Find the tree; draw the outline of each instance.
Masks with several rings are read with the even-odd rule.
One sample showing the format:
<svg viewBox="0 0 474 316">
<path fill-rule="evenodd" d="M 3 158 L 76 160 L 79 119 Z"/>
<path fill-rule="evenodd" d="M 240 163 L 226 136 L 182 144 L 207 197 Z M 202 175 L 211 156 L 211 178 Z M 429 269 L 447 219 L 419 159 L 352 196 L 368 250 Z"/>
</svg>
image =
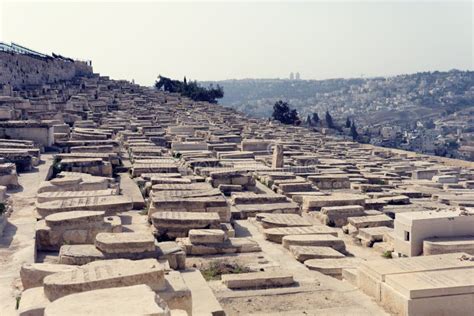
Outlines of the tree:
<svg viewBox="0 0 474 316">
<path fill-rule="evenodd" d="M 332 117 L 327 109 L 325 119 L 326 119 L 326 123 L 329 128 L 333 128 L 335 127 L 333 121 Z"/>
<path fill-rule="evenodd" d="M 312 122 L 315 126 L 316 125 L 320 122 L 320 117 L 319 119 L 318 113 L 314 112 L 316 113 L 313 113 L 312 118 Z"/>
<path fill-rule="evenodd" d="M 352 122 L 352 124 L 350 128 L 351 135 L 354 141 L 358 138 L 359 135 L 357 131 L 356 126 L 354 122 Z"/>
<path fill-rule="evenodd" d="M 284 102 L 280 100 L 274 104 L 273 109 L 272 118 L 275 120 L 279 121 L 284 124 L 295 125 L 299 125 L 301 122 L 298 116 L 298 114 L 296 110 L 290 108 L 287 102 Z"/>
<path fill-rule="evenodd" d="M 196 81 L 192 81 L 188 82 L 185 76 L 183 82 L 181 82 L 178 80 L 173 80 L 169 78 L 160 75 L 158 78 L 159 80 L 155 82 L 155 89 L 167 91 L 173 93 L 179 93 L 185 96 L 190 98 L 195 101 L 203 101 L 211 103 L 217 103 L 217 99 L 224 97 L 224 92 L 222 87 L 218 85 L 215 87 L 211 85 L 207 88 L 201 87 Z"/>
<path fill-rule="evenodd" d="M 345 126 L 347 127 L 345 128 L 350 128 L 351 126 L 351 119 L 350 121 L 349 117 L 347 117 Z"/>
<path fill-rule="evenodd" d="M 311 117 L 309 114 L 306 119 L 306 123 L 308 126 L 312 126 L 313 124 L 311 118 Z"/>
</svg>

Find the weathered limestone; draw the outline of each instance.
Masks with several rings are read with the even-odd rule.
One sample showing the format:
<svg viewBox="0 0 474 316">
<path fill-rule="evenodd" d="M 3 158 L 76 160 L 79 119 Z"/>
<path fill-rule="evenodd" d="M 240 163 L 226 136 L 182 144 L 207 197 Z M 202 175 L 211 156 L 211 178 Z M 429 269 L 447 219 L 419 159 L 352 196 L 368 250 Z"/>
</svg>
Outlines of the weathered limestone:
<svg viewBox="0 0 474 316">
<path fill-rule="evenodd" d="M 100 232 L 121 232 L 121 223 L 120 218 L 113 216 L 106 217 L 103 211 L 68 211 L 49 215 L 43 220 L 38 221 L 36 227 L 36 247 L 40 250 L 58 250 L 63 244 L 90 244 L 94 243 L 95 237 Z"/>
<path fill-rule="evenodd" d="M 70 271 L 76 270 L 78 268 L 75 266 L 66 265 L 62 264 L 40 263 L 33 263 L 29 264 L 23 264 L 20 271 L 20 275 L 22 283 L 24 289 L 28 289 L 43 286 L 43 281 L 46 276 L 59 272 Z"/>
<path fill-rule="evenodd" d="M 145 284 L 156 290 L 160 290 L 165 289 L 164 270 L 160 263 L 155 259 L 145 259 L 136 261 L 121 259 L 110 260 L 93 262 L 79 267 L 75 270 L 55 273 L 45 277 L 44 282 L 44 291 L 47 298 L 51 301 L 72 294 L 86 291 L 124 286 L 129 286 L 141 284 Z"/>
<path fill-rule="evenodd" d="M 425 239 L 423 242 L 423 255 L 434 255 L 450 253 L 456 253 L 463 252 L 474 256 L 474 236 L 461 236 L 459 237 L 443 237 Z"/>
<path fill-rule="evenodd" d="M 320 220 L 323 224 L 331 226 L 341 227 L 347 224 L 347 218 L 350 217 L 361 216 L 365 215 L 364 207 L 357 205 L 349 205 L 345 206 L 322 207 L 320 212 L 317 212 L 314 216 Z"/>
<path fill-rule="evenodd" d="M 223 243 L 226 238 L 225 232 L 219 229 L 193 229 L 189 231 L 189 239 L 191 243 L 199 244 L 214 243 Z"/>
<path fill-rule="evenodd" d="M 43 287 L 38 287 L 29 288 L 22 292 L 20 304 L 18 310 L 18 315 L 23 316 L 43 316 L 46 306 L 50 304 L 50 301 L 45 297 Z"/>
<path fill-rule="evenodd" d="M 72 198 L 76 198 L 99 197 L 103 197 L 112 196 L 117 194 L 117 189 L 107 189 L 103 190 L 79 191 L 67 191 L 47 192 L 39 193 L 37 196 L 37 203 L 41 203 L 58 200 L 66 200 Z"/>
<path fill-rule="evenodd" d="M 62 200 L 58 200 L 41 203 L 36 203 L 36 209 L 39 215 L 43 217 L 60 212 L 83 210 L 98 211 L 103 211 L 107 214 L 115 214 L 119 212 L 127 211 L 133 208 L 132 200 L 128 197 L 122 196 L 94 196 L 96 197 L 73 198 Z"/>
<path fill-rule="evenodd" d="M 152 234 L 147 233 L 133 232 L 128 233 L 100 233 L 96 235 L 95 242 L 95 246 L 102 252 L 111 254 L 116 253 L 126 253 L 149 252 L 155 251 L 155 240 Z"/>
<path fill-rule="evenodd" d="M 389 235 L 393 234 L 394 229 L 389 227 L 383 226 L 378 226 L 380 227 L 375 227 L 361 228 L 358 230 L 358 234 L 355 238 L 359 240 L 361 244 L 366 247 L 372 247 L 374 243 L 383 241 L 387 239 Z"/>
<path fill-rule="evenodd" d="M 260 213 L 283 214 L 300 214 L 300 212 L 298 204 L 293 202 L 288 202 L 284 203 L 277 203 L 255 204 L 240 204 L 235 206 L 235 208 L 238 212 L 238 216 L 234 211 L 232 215 L 234 218 L 245 219 L 249 217 L 254 217 Z"/>
<path fill-rule="evenodd" d="M 159 242 L 155 244 L 155 250 L 151 251 L 121 252 L 123 253 L 113 252 L 111 253 L 103 252 L 93 245 L 64 245 L 60 248 L 59 257 L 59 263 L 73 265 L 83 265 L 95 261 L 113 259 L 125 259 L 138 260 L 151 258 L 155 258 L 161 260 L 167 260 L 171 269 L 181 270 L 185 268 L 186 254 L 176 242 Z"/>
<path fill-rule="evenodd" d="M 258 213 L 257 218 L 261 223 L 263 228 L 267 229 L 277 227 L 292 227 L 313 226 L 310 222 L 299 215 L 295 214 L 276 214 Z"/>
<path fill-rule="evenodd" d="M 19 186 L 17 170 L 15 164 L 13 163 L 3 163 L 1 164 L 0 165 L 0 185 L 5 186 L 8 188 L 13 189 L 18 187 Z"/>
<path fill-rule="evenodd" d="M 213 212 L 205 213 L 207 212 L 156 212 L 151 215 L 152 222 L 157 231 L 158 236 L 168 236 L 169 238 L 186 237 L 190 229 L 217 229 L 220 225 L 221 219 L 217 213 Z"/>
<path fill-rule="evenodd" d="M 330 173 L 325 175 L 309 176 L 308 179 L 316 185 L 319 189 L 323 190 L 346 189 L 350 189 L 350 183 L 349 178 L 345 175 L 335 174 L 331 175 Z"/>
<path fill-rule="evenodd" d="M 363 216 L 355 217 L 349 217 L 347 225 L 343 226 L 343 232 L 349 234 L 355 235 L 360 228 L 376 227 L 381 226 L 393 227 L 393 220 L 388 216 L 384 214 L 378 215 Z"/>
<path fill-rule="evenodd" d="M 237 274 L 228 274 L 222 276 L 222 281 L 228 288 L 233 289 L 245 289 L 268 288 L 275 287 L 290 286 L 294 284 L 293 276 L 290 274 L 280 273 L 272 271 L 270 272 L 257 272 Z"/>
<path fill-rule="evenodd" d="M 58 178 L 55 178 L 49 181 L 45 181 L 41 183 L 38 189 L 38 194 L 46 192 L 80 191 L 89 191 L 104 190 L 108 189 L 111 184 L 110 178 L 94 176 L 82 173 L 65 172 L 61 172 Z"/>
<path fill-rule="evenodd" d="M 283 153 L 283 146 L 280 144 L 275 144 L 273 148 L 272 168 L 272 169 L 281 168 L 282 168 L 284 164 Z"/>
<path fill-rule="evenodd" d="M 220 185 L 238 185 L 242 186 L 246 190 L 252 190 L 255 186 L 255 180 L 252 175 L 244 171 L 238 170 L 226 170 L 222 171 L 216 171 L 210 172 L 210 182 L 212 186 L 216 188 Z"/>
<path fill-rule="evenodd" d="M 160 191 L 152 193 L 151 202 L 148 211 L 149 216 L 156 212 L 161 212 L 165 211 L 170 212 L 198 212 L 209 213 L 215 212 L 219 214 L 222 222 L 228 222 L 230 219 L 230 210 L 226 200 L 217 189 L 211 189 L 209 190 L 202 190 Z"/>
<path fill-rule="evenodd" d="M 310 235 L 288 235 L 283 237 L 282 241 L 282 245 L 288 249 L 292 246 L 303 246 L 326 247 L 330 247 L 340 252 L 345 252 L 345 245 L 344 241 L 332 235 L 314 234 Z"/>
<path fill-rule="evenodd" d="M 403 274 L 409 279 L 409 274 L 427 271 L 449 271 L 455 269 L 472 269 L 474 266 L 474 261 L 466 260 L 461 259 L 464 257 L 469 259 L 468 254 L 458 253 L 447 254 L 396 259 L 390 260 L 382 259 L 373 261 L 363 262 L 358 268 L 358 284 L 360 289 L 370 296 L 375 298 L 376 301 L 381 301 L 381 284 L 385 282 L 386 276 L 391 275 Z M 470 271 L 466 270 L 465 275 Z"/>
<path fill-rule="evenodd" d="M 357 205 L 364 206 L 366 198 L 366 196 L 362 195 L 342 193 L 335 193 L 325 196 L 307 196 L 303 197 L 303 203 L 302 207 L 304 211 L 317 211 L 324 207 L 340 206 L 353 205 Z"/>
<path fill-rule="evenodd" d="M 144 315 L 169 316 L 170 312 L 168 307 L 164 301 L 147 285 L 141 284 L 139 285 L 101 289 L 73 294 L 59 299 L 48 305 L 45 310 L 44 316 L 82 315 L 89 315 L 93 316 L 106 315 Z"/>
<path fill-rule="evenodd" d="M 228 238 L 223 241 L 219 243 L 205 243 L 193 242 L 188 238 L 177 238 L 177 241 L 185 251 L 187 255 L 212 255 L 221 254 L 238 253 L 257 252 L 261 251 L 261 249 L 257 242 L 256 242 L 250 238 L 244 237 L 240 238 Z"/>
<path fill-rule="evenodd" d="M 303 262 L 310 259 L 333 259 L 344 258 L 345 256 L 336 250 L 330 247 L 306 246 L 295 246 L 293 245 L 288 247 L 290 251 L 298 261 Z"/>
<path fill-rule="evenodd" d="M 345 257 L 347 258 L 329 259 L 310 259 L 305 261 L 304 263 L 307 268 L 336 278 L 341 279 L 343 270 L 356 268 L 361 264 L 361 260 L 357 258 L 351 258 Z"/>
<path fill-rule="evenodd" d="M 325 226 L 303 226 L 299 227 L 280 227 L 274 228 L 264 229 L 263 233 L 266 239 L 277 243 L 281 243 L 284 236 L 291 235 L 310 235 L 317 234 L 332 235 L 337 237 L 337 231 Z"/>
</svg>

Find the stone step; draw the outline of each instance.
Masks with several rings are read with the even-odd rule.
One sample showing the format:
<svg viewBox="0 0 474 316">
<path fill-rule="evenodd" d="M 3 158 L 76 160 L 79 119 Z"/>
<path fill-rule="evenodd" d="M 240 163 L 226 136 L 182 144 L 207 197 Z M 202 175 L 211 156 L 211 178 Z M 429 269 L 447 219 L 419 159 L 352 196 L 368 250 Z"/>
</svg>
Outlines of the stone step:
<svg viewBox="0 0 474 316">
<path fill-rule="evenodd" d="M 230 274 L 222 275 L 222 281 L 228 288 L 233 289 L 244 289 L 267 288 L 289 286 L 293 285 L 295 283 L 292 274 L 270 271 L 266 271 L 264 272 L 256 272 L 237 274 Z"/>
</svg>

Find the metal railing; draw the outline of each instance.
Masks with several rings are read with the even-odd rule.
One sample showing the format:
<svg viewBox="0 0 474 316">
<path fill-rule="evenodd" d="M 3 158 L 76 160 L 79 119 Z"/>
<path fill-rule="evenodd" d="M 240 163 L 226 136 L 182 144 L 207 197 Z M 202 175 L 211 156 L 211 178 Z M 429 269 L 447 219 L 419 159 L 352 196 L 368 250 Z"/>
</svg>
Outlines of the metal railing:
<svg viewBox="0 0 474 316">
<path fill-rule="evenodd" d="M 44 58 L 49 57 L 51 56 L 49 56 L 30 49 L 18 44 L 12 42 L 11 44 L 3 43 L 5 42 L 0 42 L 0 51 L 16 53 L 21 54 L 31 55 Z"/>
</svg>

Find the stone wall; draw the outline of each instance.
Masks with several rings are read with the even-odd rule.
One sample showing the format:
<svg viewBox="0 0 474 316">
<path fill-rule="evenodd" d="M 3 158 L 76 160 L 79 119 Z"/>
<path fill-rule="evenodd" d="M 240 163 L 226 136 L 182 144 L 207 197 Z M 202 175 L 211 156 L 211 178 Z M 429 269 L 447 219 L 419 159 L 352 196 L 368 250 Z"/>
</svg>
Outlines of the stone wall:
<svg viewBox="0 0 474 316">
<path fill-rule="evenodd" d="M 25 85 L 32 85 L 52 83 L 64 80 L 70 80 L 75 77 L 80 76 L 88 76 L 92 75 L 92 67 L 85 62 L 79 61 L 71 61 L 60 58 L 56 58 L 50 57 L 44 58 L 27 55 L 4 52 L 0 52 L 0 85 L 10 85 L 14 88 L 20 88 Z"/>
</svg>

